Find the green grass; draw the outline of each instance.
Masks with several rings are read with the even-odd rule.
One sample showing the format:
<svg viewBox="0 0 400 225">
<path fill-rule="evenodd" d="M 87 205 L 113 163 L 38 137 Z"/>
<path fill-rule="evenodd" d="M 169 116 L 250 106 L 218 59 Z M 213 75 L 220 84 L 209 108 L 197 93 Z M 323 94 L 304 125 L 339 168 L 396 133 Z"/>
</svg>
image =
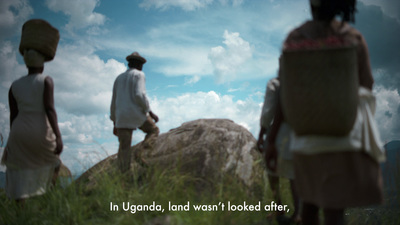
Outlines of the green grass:
<svg viewBox="0 0 400 225">
<path fill-rule="evenodd" d="M 157 220 L 162 224 L 184 225 L 211 224 L 255 225 L 270 224 L 276 224 L 276 222 L 265 218 L 272 214 L 263 210 L 250 212 L 228 211 L 227 206 L 228 200 L 233 206 L 245 203 L 256 205 L 260 200 L 262 208 L 265 204 L 270 204 L 273 199 L 268 184 L 263 185 L 261 192 L 252 192 L 244 185 L 230 177 L 226 177 L 214 184 L 204 180 L 194 178 L 189 174 L 181 173 L 179 169 L 165 170 L 150 167 L 145 174 L 139 179 L 113 171 L 101 174 L 97 179 L 97 185 L 89 188 L 84 181 L 80 183 L 74 183 L 64 188 L 58 186 L 44 195 L 28 199 L 23 208 L 6 197 L 4 191 L 0 191 L 0 224 L 105 224 L 145 224 L 151 221 Z M 347 224 L 384 224 L 390 225 L 400 224 L 400 210 L 382 207 L 356 208 L 346 210 L 346 218 Z M 283 203 L 289 205 L 290 211 L 288 217 L 293 213 L 293 207 L 288 180 L 280 179 L 280 191 Z M 161 205 L 165 212 L 149 211 L 137 211 L 133 213 L 131 209 L 123 210 L 123 203 L 133 205 L 152 205 L 154 201 L 156 205 Z M 185 205 L 190 202 L 190 211 L 168 211 L 168 202 L 177 205 Z M 196 205 L 217 205 L 219 211 L 195 211 L 192 206 Z M 118 206 L 118 211 L 110 210 L 110 202 Z M 225 210 L 221 210 L 220 202 L 225 204 Z M 168 223 L 162 223 L 165 220 L 171 221 Z M 400 190 L 400 183 L 398 183 L 398 190 Z"/>
<path fill-rule="evenodd" d="M 266 212 L 262 209 L 265 204 L 271 204 L 271 195 L 267 189 L 263 187 L 262 193 L 251 194 L 246 186 L 229 178 L 225 178 L 216 184 L 212 184 L 203 180 L 195 179 L 191 175 L 176 172 L 179 170 L 160 170 L 151 167 L 140 180 L 115 172 L 104 174 L 98 178 L 98 186 L 89 189 L 84 185 L 73 183 L 65 188 L 57 187 L 42 196 L 34 197 L 26 201 L 25 206 L 21 207 L 6 197 L 4 192 L 0 193 L 0 224 L 140 224 L 144 224 L 155 219 L 162 220 L 169 220 L 171 224 L 236 224 L 240 225 L 247 224 L 276 224 L 272 221 L 267 221 L 266 216 L 271 212 Z M 149 211 L 144 212 L 140 211 L 132 213 L 130 209 L 126 211 L 122 208 L 124 202 L 133 205 L 150 205 L 154 203 L 162 206 L 165 212 Z M 246 212 L 228 211 L 227 206 L 228 201 L 235 205 L 243 204 L 244 200 L 248 204 L 257 204 L 261 201 L 261 211 Z M 169 201 L 176 205 L 185 205 L 190 201 L 190 211 L 168 211 L 168 205 Z M 205 205 L 218 205 L 218 211 L 196 211 L 192 208 L 194 204 Z M 117 211 L 110 210 L 110 202 L 119 206 Z M 220 202 L 225 204 L 225 210 L 221 210 Z M 283 182 L 284 189 L 288 189 Z"/>
</svg>

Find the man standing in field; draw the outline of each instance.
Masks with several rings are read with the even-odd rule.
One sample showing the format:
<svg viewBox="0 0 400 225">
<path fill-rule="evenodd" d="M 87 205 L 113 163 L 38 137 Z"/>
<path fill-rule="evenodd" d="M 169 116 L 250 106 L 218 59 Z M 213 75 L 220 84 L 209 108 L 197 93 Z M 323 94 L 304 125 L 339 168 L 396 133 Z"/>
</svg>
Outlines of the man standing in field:
<svg viewBox="0 0 400 225">
<path fill-rule="evenodd" d="M 156 124 L 160 118 L 150 110 L 149 103 L 146 95 L 145 82 L 145 75 L 142 69 L 147 60 L 135 52 L 126 57 L 128 64 L 128 70 L 117 77 L 114 83 L 110 117 L 114 124 L 113 134 L 119 138 L 118 163 L 121 171 L 124 172 L 129 170 L 131 161 L 131 143 L 133 130 L 138 128 L 146 133 L 145 141 L 151 137 L 157 137 L 159 133 L 159 129 Z"/>
</svg>

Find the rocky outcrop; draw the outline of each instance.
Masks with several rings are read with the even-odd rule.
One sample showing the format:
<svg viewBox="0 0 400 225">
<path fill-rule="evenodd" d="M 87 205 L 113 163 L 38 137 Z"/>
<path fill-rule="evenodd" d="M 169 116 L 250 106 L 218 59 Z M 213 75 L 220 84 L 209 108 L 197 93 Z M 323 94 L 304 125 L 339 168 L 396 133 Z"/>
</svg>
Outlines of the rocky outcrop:
<svg viewBox="0 0 400 225">
<path fill-rule="evenodd" d="M 255 189 L 262 187 L 264 170 L 261 155 L 256 148 L 256 140 L 248 130 L 230 120 L 224 119 L 201 119 L 182 124 L 180 127 L 173 129 L 166 133 L 160 134 L 157 138 L 153 138 L 140 143 L 132 147 L 133 155 L 132 166 L 133 170 L 138 168 L 138 161 L 145 165 L 149 168 L 153 166 L 162 169 L 174 169 L 179 168 L 179 172 L 188 173 L 192 176 L 207 183 L 214 183 L 226 178 L 242 183 L 249 187 L 259 187 Z M 96 182 L 96 174 L 109 171 L 116 165 L 116 155 L 112 155 L 94 166 L 82 175 L 77 182 L 88 182 L 92 184 Z"/>
</svg>

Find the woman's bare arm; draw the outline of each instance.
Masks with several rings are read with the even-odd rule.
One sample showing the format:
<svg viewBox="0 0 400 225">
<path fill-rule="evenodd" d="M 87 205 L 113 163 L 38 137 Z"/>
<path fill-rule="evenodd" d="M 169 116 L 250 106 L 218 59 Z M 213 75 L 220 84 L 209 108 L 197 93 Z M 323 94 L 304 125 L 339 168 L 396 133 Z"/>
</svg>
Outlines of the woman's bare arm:
<svg viewBox="0 0 400 225">
<path fill-rule="evenodd" d="M 271 130 L 267 136 L 267 143 L 268 144 L 264 145 L 265 158 L 267 166 L 270 170 L 275 171 L 277 167 L 277 159 L 278 155 L 275 143 L 278 132 L 283 121 L 283 114 L 280 101 L 280 93 L 278 90 L 277 95 L 277 104 L 275 116 L 273 122 L 271 126 Z"/>
<path fill-rule="evenodd" d="M 12 88 L 10 88 L 9 93 L 9 97 L 8 95 L 9 100 L 10 116 L 10 129 L 11 129 L 13 122 L 17 116 L 19 112 L 17 103 L 14 96 L 12 92 Z"/>
<path fill-rule="evenodd" d="M 43 97 L 45 110 L 50 124 L 56 136 L 56 145 L 55 154 L 60 155 L 63 149 L 63 144 L 60 131 L 58 125 L 57 115 L 56 112 L 54 104 L 54 86 L 53 81 L 51 77 L 47 77 L 45 78 L 44 87 L 44 93 Z"/>
</svg>

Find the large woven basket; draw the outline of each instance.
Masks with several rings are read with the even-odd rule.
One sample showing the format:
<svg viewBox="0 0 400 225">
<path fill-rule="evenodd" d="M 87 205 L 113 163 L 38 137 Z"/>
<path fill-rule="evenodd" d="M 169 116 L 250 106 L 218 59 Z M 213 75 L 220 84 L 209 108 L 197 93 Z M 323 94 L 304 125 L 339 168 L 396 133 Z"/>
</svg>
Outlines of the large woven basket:
<svg viewBox="0 0 400 225">
<path fill-rule="evenodd" d="M 19 48 L 20 53 L 23 55 L 24 49 L 33 49 L 41 53 L 45 56 L 45 61 L 49 61 L 53 59 L 56 53 L 57 46 L 60 38 L 59 31 L 48 23 L 47 21 L 39 19 L 33 19 L 28 21 L 23 25 L 22 30 L 21 40 Z"/>
<path fill-rule="evenodd" d="M 289 125 L 293 128 L 297 135 L 319 135 L 342 136 L 347 135 L 353 127 L 357 113 L 358 97 L 358 81 L 357 58 L 355 47 L 340 47 L 338 48 L 331 48 L 307 50 L 284 51 L 280 60 L 281 75 L 281 98 L 283 113 L 285 118 Z"/>
</svg>

